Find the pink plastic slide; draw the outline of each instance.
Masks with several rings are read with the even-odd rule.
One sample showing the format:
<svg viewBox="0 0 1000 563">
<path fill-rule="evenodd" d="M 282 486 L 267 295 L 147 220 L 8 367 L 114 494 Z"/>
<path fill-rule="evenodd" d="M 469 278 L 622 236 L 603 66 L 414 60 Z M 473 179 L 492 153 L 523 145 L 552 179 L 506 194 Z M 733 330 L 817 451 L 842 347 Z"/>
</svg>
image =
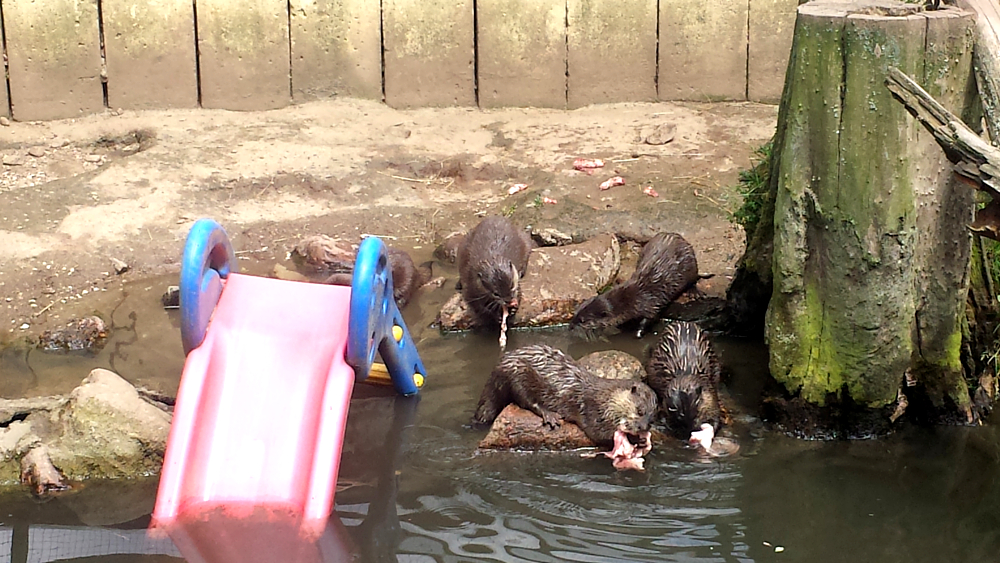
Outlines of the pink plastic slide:
<svg viewBox="0 0 1000 563">
<path fill-rule="evenodd" d="M 190 563 L 229 561 L 291 562 L 316 560 L 315 542 L 323 532 L 332 507 L 347 416 L 356 373 L 345 361 L 351 288 L 284 281 L 231 273 L 226 280 L 203 342 L 188 354 L 180 386 L 152 526 L 167 530 Z"/>
</svg>

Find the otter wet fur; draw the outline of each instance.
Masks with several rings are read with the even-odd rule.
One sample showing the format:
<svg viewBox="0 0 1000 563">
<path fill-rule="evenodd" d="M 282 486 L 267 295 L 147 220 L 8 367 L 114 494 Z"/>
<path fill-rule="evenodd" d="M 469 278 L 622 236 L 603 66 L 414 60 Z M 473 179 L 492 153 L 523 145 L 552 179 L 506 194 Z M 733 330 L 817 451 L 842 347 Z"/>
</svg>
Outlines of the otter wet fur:
<svg viewBox="0 0 1000 563">
<path fill-rule="evenodd" d="M 485 218 L 468 233 L 458 250 L 457 257 L 460 278 L 457 286 L 479 325 L 492 327 L 501 324 L 507 315 L 512 315 L 518 307 L 520 299 L 520 279 L 526 271 L 532 243 L 528 234 L 514 226 L 505 216 L 491 216 Z"/>
<path fill-rule="evenodd" d="M 629 279 L 606 292 L 591 298 L 580 304 L 570 322 L 570 329 L 579 328 L 589 332 L 609 327 L 616 327 L 629 322 L 639 320 L 639 327 L 636 336 L 641 337 L 649 324 L 656 321 L 667 306 L 702 277 L 699 273 L 694 248 L 684 239 L 676 233 L 659 233 L 643 245 L 635 271 Z"/>
<path fill-rule="evenodd" d="M 581 367 L 570 357 L 558 349 L 542 344 L 534 344 L 506 352 L 491 373 L 481 395 L 473 420 L 479 424 L 491 424 L 506 405 L 513 403 L 540 416 L 548 427 L 555 428 L 564 420 L 578 425 L 588 437 L 598 445 L 609 446 L 613 444 L 616 430 L 623 432 L 630 442 L 640 447 L 648 446 L 648 433 L 657 409 L 656 394 L 642 381 L 602 378 Z"/>
<path fill-rule="evenodd" d="M 393 285 L 393 295 L 398 308 L 402 309 L 410 302 L 417 290 L 429 280 L 432 274 L 431 262 L 426 262 L 417 267 L 407 252 L 403 250 L 387 247 L 386 252 L 392 273 Z M 335 273 L 325 279 L 323 283 L 334 285 L 340 285 L 351 286 L 353 279 L 353 264 L 351 264 L 351 271 Z"/>
<path fill-rule="evenodd" d="M 658 396 L 661 414 L 669 430 L 678 438 L 687 439 L 704 424 L 710 424 L 715 432 L 729 418 L 719 400 L 718 390 L 721 374 L 721 367 L 707 334 L 695 323 L 677 321 L 669 324 L 652 350 L 646 364 L 647 382 Z"/>
</svg>

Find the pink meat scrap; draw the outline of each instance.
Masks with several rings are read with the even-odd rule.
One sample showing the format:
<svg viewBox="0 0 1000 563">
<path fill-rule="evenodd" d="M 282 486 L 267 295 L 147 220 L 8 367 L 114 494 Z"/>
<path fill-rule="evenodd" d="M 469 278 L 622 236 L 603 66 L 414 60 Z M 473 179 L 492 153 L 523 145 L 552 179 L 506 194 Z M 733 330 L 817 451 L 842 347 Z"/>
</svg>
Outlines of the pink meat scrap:
<svg viewBox="0 0 1000 563">
<path fill-rule="evenodd" d="M 603 452 L 605 456 L 613 460 L 613 466 L 619 470 L 635 469 L 633 470 L 643 471 L 644 457 L 651 449 L 650 432 L 645 432 L 642 436 L 646 445 L 641 449 L 636 448 L 628 439 L 625 433 L 619 429 L 614 433 L 614 447 L 612 451 L 608 452 Z"/>
</svg>

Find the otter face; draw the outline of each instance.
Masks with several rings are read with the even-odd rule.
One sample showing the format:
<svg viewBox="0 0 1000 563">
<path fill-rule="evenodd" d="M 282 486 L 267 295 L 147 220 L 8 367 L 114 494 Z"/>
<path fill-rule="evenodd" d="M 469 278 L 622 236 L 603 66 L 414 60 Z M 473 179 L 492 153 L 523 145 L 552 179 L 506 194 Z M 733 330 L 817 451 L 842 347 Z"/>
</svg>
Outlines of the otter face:
<svg viewBox="0 0 1000 563">
<path fill-rule="evenodd" d="M 478 272 L 478 281 L 482 288 L 484 297 L 484 306 L 499 319 L 505 306 L 511 315 L 518 309 L 520 296 L 519 287 L 519 276 L 516 268 L 512 263 L 508 262 L 500 267 L 488 267 L 480 268 Z"/>
<path fill-rule="evenodd" d="M 611 317 L 613 313 L 611 305 L 607 298 L 599 295 L 586 300 L 576 311 L 570 322 L 570 328 L 578 328 L 588 329 L 599 328 L 605 325 L 607 319 Z"/>
<path fill-rule="evenodd" d="M 685 438 L 698 429 L 701 423 L 702 393 L 702 385 L 692 386 L 670 385 L 665 393 L 663 409 L 668 428 L 678 437 Z"/>
<path fill-rule="evenodd" d="M 623 432 L 631 443 L 638 448 L 643 449 L 651 446 L 650 441 L 650 429 L 656 413 L 657 404 L 655 392 L 645 384 L 635 383 L 627 390 L 621 390 L 615 400 L 619 404 L 612 408 L 620 414 L 626 413 L 617 420 L 617 430 Z"/>
</svg>

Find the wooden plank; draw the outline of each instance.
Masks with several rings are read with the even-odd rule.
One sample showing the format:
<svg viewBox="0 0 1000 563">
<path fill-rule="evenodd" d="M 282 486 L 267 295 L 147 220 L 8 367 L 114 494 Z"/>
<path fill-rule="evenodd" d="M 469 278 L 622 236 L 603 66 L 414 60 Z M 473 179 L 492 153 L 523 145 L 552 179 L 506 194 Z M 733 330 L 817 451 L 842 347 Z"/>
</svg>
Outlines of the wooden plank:
<svg viewBox="0 0 1000 563">
<path fill-rule="evenodd" d="M 290 0 L 291 16 L 292 96 L 297 101 L 321 99 L 340 95 L 382 100 L 381 41 L 381 9 L 379 0 Z"/>
<path fill-rule="evenodd" d="M 287 105 L 291 98 L 289 78 L 290 72 L 287 0 L 199 0 L 197 4 L 197 19 L 200 62 L 202 107 L 252 111 L 278 108 Z"/>
<path fill-rule="evenodd" d="M 791 46 L 797 8 L 800 0 L 749 0 L 749 42 L 747 72 L 747 92 L 749 100 L 767 103 L 777 103 L 781 97 Z"/>
<path fill-rule="evenodd" d="M 384 81 L 386 103 L 395 107 L 451 106 L 472 106 L 476 104 L 474 68 L 474 17 L 472 0 L 383 0 Z"/>
<path fill-rule="evenodd" d="M 14 118 L 23 121 L 69 118 L 104 110 L 98 18 L 96 0 L 4 0 L 3 11 L 8 53 L 10 93 Z"/>
<path fill-rule="evenodd" d="M 742 100 L 746 98 L 747 31 L 748 11 L 748 0 L 660 0 L 659 82 L 658 92 L 660 100 L 692 100 L 701 101 Z"/>
<path fill-rule="evenodd" d="M 530 106 L 537 107 L 566 108 L 566 0 L 478 0 L 477 7 L 479 63 L 478 69 L 479 99 L 480 107 Z"/>
<path fill-rule="evenodd" d="M 108 101 L 111 108 L 148 109 L 171 107 L 197 107 L 198 101 L 193 4 L 188 0 L 102 0 L 102 9 L 105 32 L 105 47 L 108 78 Z"/>
<path fill-rule="evenodd" d="M 656 99 L 656 34 L 657 0 L 618 0 L 614 2 L 601 2 L 594 0 L 568 0 L 568 104 L 571 109 L 595 103 L 638 101 L 651 101 Z"/>
</svg>

